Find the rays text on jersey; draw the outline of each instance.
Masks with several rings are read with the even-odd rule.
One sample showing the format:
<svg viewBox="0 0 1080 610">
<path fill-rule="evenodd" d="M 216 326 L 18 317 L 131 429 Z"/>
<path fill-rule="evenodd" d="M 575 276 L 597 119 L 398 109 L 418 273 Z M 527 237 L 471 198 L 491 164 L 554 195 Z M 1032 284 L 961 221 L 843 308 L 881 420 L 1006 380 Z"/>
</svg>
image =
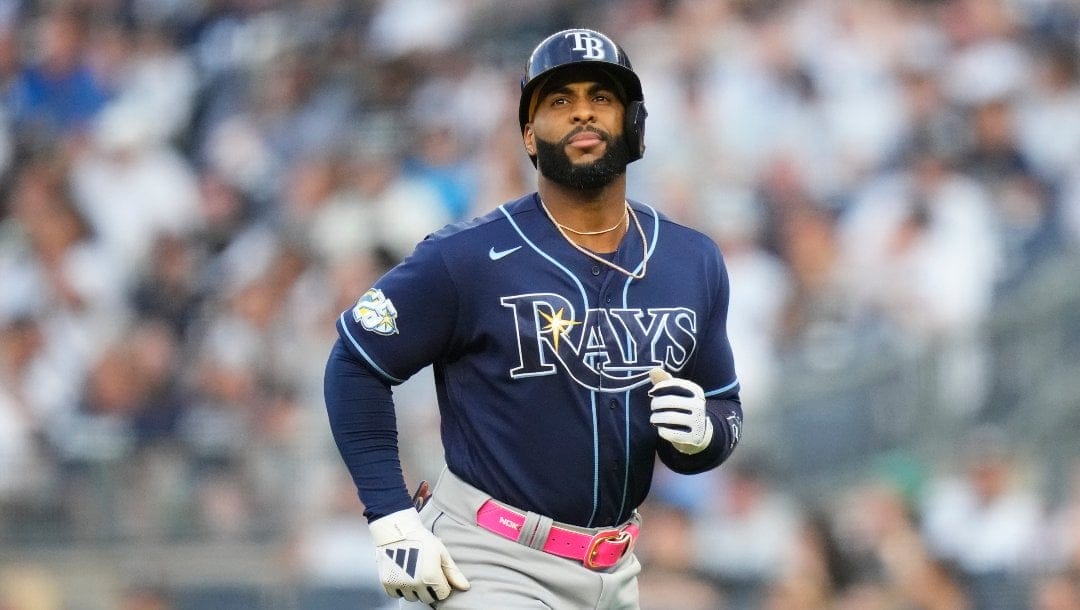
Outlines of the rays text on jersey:
<svg viewBox="0 0 1080 610">
<path fill-rule="evenodd" d="M 648 371 L 659 364 L 674 372 L 681 370 L 693 353 L 697 340 L 695 311 L 681 307 L 659 308 L 588 308 L 579 318 L 571 302 L 563 296 L 552 293 L 534 293 L 500 298 L 501 305 L 512 311 L 518 345 L 519 361 L 510 372 L 512 379 L 556 374 L 561 369 L 582 386 L 595 391 L 613 392 L 626 390 L 648 382 Z"/>
</svg>

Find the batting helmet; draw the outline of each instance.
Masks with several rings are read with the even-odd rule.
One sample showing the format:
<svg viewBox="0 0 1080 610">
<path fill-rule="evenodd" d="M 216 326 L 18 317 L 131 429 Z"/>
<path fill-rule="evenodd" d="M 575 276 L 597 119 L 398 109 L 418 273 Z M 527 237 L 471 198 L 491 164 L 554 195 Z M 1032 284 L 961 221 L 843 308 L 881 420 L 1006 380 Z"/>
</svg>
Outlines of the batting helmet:
<svg viewBox="0 0 1080 610">
<path fill-rule="evenodd" d="M 522 131 L 531 119 L 531 107 L 534 91 L 552 75 L 562 69 L 574 66 L 595 66 L 603 73 L 611 77 L 620 88 L 626 112 L 624 131 L 630 150 L 631 161 L 641 158 L 644 152 L 644 123 L 647 113 L 645 109 L 641 84 L 625 52 L 605 34 L 589 29 L 568 29 L 551 35 L 536 46 L 529 59 L 521 83 L 521 95 L 519 105 L 519 120 Z"/>
</svg>

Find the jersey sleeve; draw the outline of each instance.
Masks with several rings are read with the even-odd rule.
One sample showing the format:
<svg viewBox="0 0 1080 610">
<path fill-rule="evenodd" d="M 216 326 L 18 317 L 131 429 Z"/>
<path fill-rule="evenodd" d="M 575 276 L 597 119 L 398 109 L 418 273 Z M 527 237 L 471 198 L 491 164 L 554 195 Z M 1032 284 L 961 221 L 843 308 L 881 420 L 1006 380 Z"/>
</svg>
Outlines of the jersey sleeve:
<svg viewBox="0 0 1080 610">
<path fill-rule="evenodd" d="M 732 454 L 740 439 L 743 414 L 739 393 L 740 385 L 735 371 L 733 355 L 727 332 L 727 318 L 730 286 L 725 264 L 719 250 L 714 247 L 709 250 L 713 259 L 708 261 L 706 280 L 712 303 L 702 337 L 701 348 L 690 376 L 705 391 L 707 416 L 712 420 L 714 431 L 713 441 L 705 451 L 691 455 L 681 453 L 669 443 L 659 443 L 657 450 L 660 460 L 673 471 L 684 474 L 695 474 L 714 468 L 722 463 Z"/>
<path fill-rule="evenodd" d="M 711 271 L 708 275 L 708 284 L 713 293 L 711 309 L 707 320 L 700 352 L 697 357 L 694 376 L 705 392 L 706 398 L 738 398 L 739 383 L 736 373 L 733 354 L 727 331 L 727 321 L 730 292 L 729 280 L 725 264 L 719 250 L 714 247 L 712 251 L 713 260 L 710 265 Z"/>
<path fill-rule="evenodd" d="M 457 298 L 436 239 L 429 237 L 418 244 L 411 255 L 384 275 L 347 310 L 340 314 L 337 324 L 338 332 L 345 346 L 370 367 L 372 371 L 391 384 L 399 384 L 440 357 L 452 339 L 457 313 Z"/>
</svg>

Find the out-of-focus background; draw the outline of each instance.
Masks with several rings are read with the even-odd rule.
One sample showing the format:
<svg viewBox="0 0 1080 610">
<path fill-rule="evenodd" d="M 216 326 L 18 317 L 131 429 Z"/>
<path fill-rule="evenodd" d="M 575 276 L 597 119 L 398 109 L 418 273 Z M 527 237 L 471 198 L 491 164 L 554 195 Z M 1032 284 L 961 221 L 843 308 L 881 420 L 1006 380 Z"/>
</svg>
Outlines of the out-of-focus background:
<svg viewBox="0 0 1080 610">
<path fill-rule="evenodd" d="M 205 0 L 0 1 L 0 606 L 3 610 L 340 609 L 385 606 L 358 498 L 330 439 L 321 396 L 321 375 L 337 315 L 431 229 L 482 213 L 533 188 L 533 171 L 521 147 L 515 115 L 521 69 L 532 46 L 556 29 L 580 25 L 605 30 L 625 47 L 642 79 L 649 112 L 646 157 L 629 168 L 630 195 L 713 235 L 725 253 L 733 285 L 729 327 L 744 391 L 745 437 L 734 458 L 720 470 L 690 478 L 658 472 L 640 547 L 642 607 L 691 609 L 1080 609 L 1080 13 L 1074 0 L 529 0 Z M 437 476 L 441 457 L 430 375 L 426 372 L 396 391 L 410 484 Z"/>
</svg>

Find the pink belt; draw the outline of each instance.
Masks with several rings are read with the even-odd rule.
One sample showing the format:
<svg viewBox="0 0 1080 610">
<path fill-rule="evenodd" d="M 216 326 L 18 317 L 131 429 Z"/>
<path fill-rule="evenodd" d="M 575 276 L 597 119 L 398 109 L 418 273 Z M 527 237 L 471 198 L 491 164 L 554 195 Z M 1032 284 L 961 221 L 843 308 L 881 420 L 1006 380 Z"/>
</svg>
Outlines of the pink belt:
<svg viewBox="0 0 1080 610">
<path fill-rule="evenodd" d="M 617 528 L 601 530 L 595 533 L 586 533 L 553 523 L 541 548 L 545 552 L 582 562 L 585 567 L 592 569 L 600 569 L 613 566 L 632 548 L 639 532 L 639 526 L 632 522 Z M 477 510 L 476 521 L 479 526 L 508 539 L 529 544 L 521 539 L 525 534 L 522 529 L 526 521 L 526 515 L 489 499 Z"/>
</svg>

